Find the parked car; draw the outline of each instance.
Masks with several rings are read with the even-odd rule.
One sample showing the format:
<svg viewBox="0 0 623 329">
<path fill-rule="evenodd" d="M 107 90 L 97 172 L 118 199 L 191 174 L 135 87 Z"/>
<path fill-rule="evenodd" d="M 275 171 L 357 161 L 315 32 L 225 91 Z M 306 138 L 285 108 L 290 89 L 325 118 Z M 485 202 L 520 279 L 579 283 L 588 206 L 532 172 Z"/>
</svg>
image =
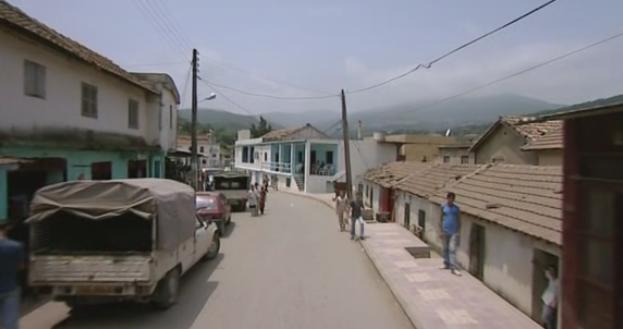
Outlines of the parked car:
<svg viewBox="0 0 623 329">
<path fill-rule="evenodd" d="M 190 186 L 170 180 L 158 179 L 129 179 L 104 181 L 74 181 L 50 185 L 37 191 L 31 204 L 31 217 L 27 220 L 31 225 L 29 284 L 34 287 L 48 288 L 56 300 L 66 301 L 70 305 L 116 301 L 152 302 L 157 306 L 165 308 L 175 303 L 178 295 L 180 277 L 200 260 L 215 258 L 220 251 L 220 241 L 216 226 L 199 220 L 194 211 L 194 191 Z"/>
<path fill-rule="evenodd" d="M 198 218 L 203 221 L 209 223 L 216 223 L 221 233 L 225 231 L 225 226 L 230 224 L 231 220 L 231 206 L 223 193 L 211 192 L 196 192 L 196 210 Z"/>
</svg>

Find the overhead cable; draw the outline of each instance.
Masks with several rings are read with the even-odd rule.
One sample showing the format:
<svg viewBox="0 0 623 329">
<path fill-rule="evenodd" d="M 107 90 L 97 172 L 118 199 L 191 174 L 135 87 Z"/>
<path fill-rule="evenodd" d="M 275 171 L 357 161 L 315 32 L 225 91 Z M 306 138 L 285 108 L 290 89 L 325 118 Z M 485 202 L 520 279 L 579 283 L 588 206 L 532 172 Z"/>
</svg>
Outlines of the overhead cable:
<svg viewBox="0 0 623 329">
<path fill-rule="evenodd" d="M 323 99 L 336 98 L 340 95 L 336 94 L 332 94 L 319 96 L 283 96 L 271 94 L 265 94 L 247 91 L 238 88 L 225 85 L 202 79 L 206 84 L 226 89 L 245 95 L 259 97 L 278 99 L 285 100 L 312 100 Z"/>
</svg>

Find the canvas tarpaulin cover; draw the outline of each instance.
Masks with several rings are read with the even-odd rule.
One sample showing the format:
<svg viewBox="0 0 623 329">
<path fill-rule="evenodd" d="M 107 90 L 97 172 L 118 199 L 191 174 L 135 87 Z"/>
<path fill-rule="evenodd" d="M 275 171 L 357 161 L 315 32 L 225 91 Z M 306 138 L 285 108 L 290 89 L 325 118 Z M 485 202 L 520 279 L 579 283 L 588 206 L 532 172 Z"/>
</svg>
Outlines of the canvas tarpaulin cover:
<svg viewBox="0 0 623 329">
<path fill-rule="evenodd" d="M 130 213 L 146 220 L 157 220 L 157 248 L 163 250 L 171 250 L 178 246 L 181 242 L 193 236 L 195 228 L 195 203 L 194 190 L 189 186 L 175 181 L 163 179 L 128 179 L 126 180 L 91 181 L 78 181 L 66 182 L 47 186 L 37 191 L 31 203 L 31 215 L 27 222 L 34 223 L 53 219 L 58 212 L 65 212 L 86 219 L 97 221 L 106 220 Z"/>
</svg>

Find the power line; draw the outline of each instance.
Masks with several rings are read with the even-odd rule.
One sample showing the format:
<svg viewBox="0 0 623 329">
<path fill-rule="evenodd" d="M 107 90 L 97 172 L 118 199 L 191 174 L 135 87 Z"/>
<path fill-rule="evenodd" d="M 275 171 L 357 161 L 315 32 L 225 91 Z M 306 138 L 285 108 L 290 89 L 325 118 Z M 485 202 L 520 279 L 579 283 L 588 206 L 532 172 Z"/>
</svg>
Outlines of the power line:
<svg viewBox="0 0 623 329">
<path fill-rule="evenodd" d="M 576 54 L 616 39 L 622 37 L 623 37 L 623 32 L 621 32 L 588 45 L 563 54 L 549 59 L 545 61 L 500 78 L 493 80 L 489 82 L 469 89 L 460 93 L 447 97 L 441 99 L 417 109 L 415 110 L 421 110 L 436 106 L 440 104 L 466 95 L 504 81 L 529 72 L 561 60 Z"/>
<path fill-rule="evenodd" d="M 192 66 L 189 65 L 186 75 L 186 78 L 183 87 L 181 104 L 183 108 L 184 106 L 184 102 L 187 98 L 187 94 L 188 84 L 190 83 L 191 73 Z"/>
<path fill-rule="evenodd" d="M 201 80 L 210 85 L 215 86 L 237 92 L 244 95 L 269 98 L 285 100 L 306 100 L 323 99 L 334 98 L 340 96 L 336 94 L 318 96 L 283 96 L 268 94 L 264 94 L 247 91 L 237 88 L 205 80 Z"/>
<path fill-rule="evenodd" d="M 159 13 L 162 19 L 167 26 L 169 26 L 173 34 L 178 37 L 182 44 L 184 44 L 187 49 L 193 49 L 192 44 L 181 31 L 182 30 L 176 20 L 171 16 L 167 16 L 166 13 L 170 12 L 163 2 L 159 0 L 152 0 L 151 2 L 155 4 L 153 7 L 155 12 Z M 150 1 L 146 0 L 148 4 Z"/>
<path fill-rule="evenodd" d="M 220 96 L 222 97 L 231 104 L 249 114 L 253 116 L 258 116 L 258 114 L 255 114 L 245 107 L 239 104 L 233 100 L 217 88 L 208 83 L 203 80 L 199 79 L 199 81 L 203 82 L 210 88 Z"/>
<path fill-rule="evenodd" d="M 180 54 L 185 58 L 188 56 L 183 52 L 183 48 L 184 47 L 180 48 L 178 43 L 174 37 L 170 33 L 154 15 L 148 7 L 143 2 L 139 0 L 140 1 L 132 1 L 135 5 L 138 10 L 143 17 L 147 19 L 152 26 L 155 27 L 155 31 L 171 49 Z"/>
<path fill-rule="evenodd" d="M 365 87 L 348 91 L 346 92 L 350 94 L 359 93 L 383 86 L 392 82 L 403 78 L 420 69 L 430 69 L 433 65 L 457 52 L 474 44 L 479 41 L 496 33 L 520 21 L 557 1 L 558 0 L 551 0 L 514 19 L 490 31 L 455 48 L 447 52 L 427 63 L 423 64 L 419 64 L 415 67 L 403 73 L 378 83 Z"/>
<path fill-rule="evenodd" d="M 147 0 L 144 0 L 143 4 L 148 11 L 158 23 L 165 31 L 165 32 L 169 34 L 174 43 L 178 46 L 180 50 L 185 51 L 192 49 L 193 48 L 184 43 L 182 37 L 176 33 L 171 26 L 166 18 L 166 16 L 162 16 L 160 12 L 156 8 L 154 5 Z"/>
</svg>

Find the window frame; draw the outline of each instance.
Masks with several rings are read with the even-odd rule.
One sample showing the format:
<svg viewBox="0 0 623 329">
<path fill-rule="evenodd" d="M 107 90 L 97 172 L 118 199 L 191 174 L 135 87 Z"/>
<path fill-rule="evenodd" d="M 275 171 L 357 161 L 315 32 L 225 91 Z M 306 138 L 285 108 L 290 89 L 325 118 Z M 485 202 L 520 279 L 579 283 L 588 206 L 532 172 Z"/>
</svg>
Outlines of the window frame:
<svg viewBox="0 0 623 329">
<path fill-rule="evenodd" d="M 130 129 L 134 129 L 138 130 L 140 126 L 140 121 L 139 117 L 140 117 L 139 103 L 137 100 L 133 99 L 129 99 L 128 102 L 128 128 Z"/>
<path fill-rule="evenodd" d="M 23 77 L 24 81 L 23 90 L 25 96 L 33 97 L 42 99 L 46 99 L 46 86 L 47 70 L 45 66 L 37 62 L 26 59 L 25 58 L 23 66 Z"/>
<path fill-rule="evenodd" d="M 98 118 L 98 90 L 97 86 L 85 82 L 81 82 L 81 115 L 84 117 L 96 119 Z M 84 108 L 87 107 L 93 107 L 91 108 Z"/>
</svg>

